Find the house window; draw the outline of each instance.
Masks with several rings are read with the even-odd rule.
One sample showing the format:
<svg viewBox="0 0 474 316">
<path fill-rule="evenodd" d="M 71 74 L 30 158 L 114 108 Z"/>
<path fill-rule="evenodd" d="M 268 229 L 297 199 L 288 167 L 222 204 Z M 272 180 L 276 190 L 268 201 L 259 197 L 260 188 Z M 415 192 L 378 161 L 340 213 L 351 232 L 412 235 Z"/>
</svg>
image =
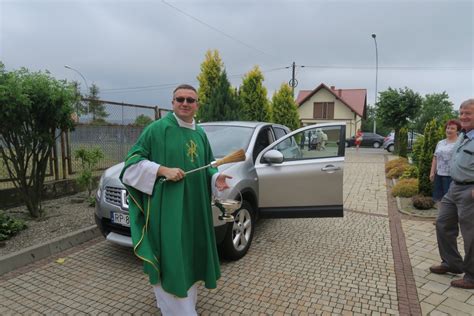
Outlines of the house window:
<svg viewBox="0 0 474 316">
<path fill-rule="evenodd" d="M 314 103 L 313 114 L 313 118 L 318 119 L 333 119 L 334 117 L 334 102 L 316 102 Z"/>
</svg>

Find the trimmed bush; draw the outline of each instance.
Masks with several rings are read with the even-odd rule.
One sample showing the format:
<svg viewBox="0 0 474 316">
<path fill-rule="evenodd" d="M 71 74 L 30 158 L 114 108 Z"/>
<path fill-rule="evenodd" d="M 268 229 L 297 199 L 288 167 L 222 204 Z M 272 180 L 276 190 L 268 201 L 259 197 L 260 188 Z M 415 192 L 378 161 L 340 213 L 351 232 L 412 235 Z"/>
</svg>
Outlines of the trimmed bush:
<svg viewBox="0 0 474 316">
<path fill-rule="evenodd" d="M 396 166 L 390 170 L 387 174 L 387 178 L 392 179 L 396 179 L 400 178 L 403 174 L 410 166 L 409 164 L 401 164 L 397 166 Z"/>
<path fill-rule="evenodd" d="M 392 190 L 392 194 L 393 196 L 406 197 L 411 197 L 417 194 L 418 192 L 418 179 L 404 179 L 399 181 L 393 186 Z"/>
<path fill-rule="evenodd" d="M 418 178 L 418 168 L 414 165 L 409 165 L 408 167 L 399 178 L 401 179 Z"/>
<path fill-rule="evenodd" d="M 420 195 L 416 195 L 412 197 L 412 202 L 414 207 L 421 210 L 425 210 L 433 208 L 435 203 L 431 197 L 427 196 Z"/>
<path fill-rule="evenodd" d="M 393 168 L 403 164 L 408 164 L 408 160 L 409 159 L 400 157 L 401 158 L 394 159 L 389 161 L 385 163 L 385 172 L 387 173 Z"/>
</svg>

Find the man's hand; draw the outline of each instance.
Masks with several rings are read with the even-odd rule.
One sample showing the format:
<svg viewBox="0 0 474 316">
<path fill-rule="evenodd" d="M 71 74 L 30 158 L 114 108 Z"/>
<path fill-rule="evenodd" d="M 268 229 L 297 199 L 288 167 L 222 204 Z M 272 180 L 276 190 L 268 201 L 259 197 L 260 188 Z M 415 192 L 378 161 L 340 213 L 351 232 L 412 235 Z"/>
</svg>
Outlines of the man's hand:
<svg viewBox="0 0 474 316">
<path fill-rule="evenodd" d="M 160 166 L 157 173 L 157 177 L 161 177 L 161 176 L 165 177 L 168 181 L 173 181 L 175 182 L 179 181 L 185 177 L 185 173 L 182 169 L 178 168 L 169 168 L 164 166 Z"/>
<path fill-rule="evenodd" d="M 220 175 L 216 178 L 215 185 L 218 191 L 222 191 L 229 188 L 228 184 L 226 183 L 226 179 L 232 179 L 232 177 L 224 174 L 218 174 Z"/>
</svg>

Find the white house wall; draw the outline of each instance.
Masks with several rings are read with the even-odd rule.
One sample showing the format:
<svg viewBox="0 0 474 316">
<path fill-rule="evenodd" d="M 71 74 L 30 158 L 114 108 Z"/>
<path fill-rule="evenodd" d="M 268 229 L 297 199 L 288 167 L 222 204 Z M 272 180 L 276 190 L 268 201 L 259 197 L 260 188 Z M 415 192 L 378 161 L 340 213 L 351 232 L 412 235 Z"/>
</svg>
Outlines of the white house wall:
<svg viewBox="0 0 474 316">
<path fill-rule="evenodd" d="M 357 115 L 331 93 L 325 89 L 321 89 L 303 104 L 298 108 L 299 117 L 305 125 L 319 123 L 339 122 L 344 121 L 346 122 L 346 138 L 348 138 L 355 135 L 356 130 L 361 127 L 361 117 Z M 314 102 L 334 102 L 334 119 L 330 120 L 320 119 L 314 119 L 313 116 Z M 336 92 L 337 95 L 337 89 Z"/>
</svg>

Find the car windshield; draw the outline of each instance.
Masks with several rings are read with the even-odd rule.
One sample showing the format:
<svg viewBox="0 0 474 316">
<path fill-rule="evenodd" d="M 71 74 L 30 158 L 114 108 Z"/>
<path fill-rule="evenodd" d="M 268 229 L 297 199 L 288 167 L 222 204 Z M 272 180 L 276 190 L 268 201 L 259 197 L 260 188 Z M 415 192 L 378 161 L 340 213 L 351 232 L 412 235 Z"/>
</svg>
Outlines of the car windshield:
<svg viewBox="0 0 474 316">
<path fill-rule="evenodd" d="M 248 127 L 239 126 L 219 125 L 200 125 L 205 131 L 208 137 L 215 158 L 221 158 L 237 150 L 242 149 L 246 151 L 253 133 L 254 128 Z"/>
</svg>

